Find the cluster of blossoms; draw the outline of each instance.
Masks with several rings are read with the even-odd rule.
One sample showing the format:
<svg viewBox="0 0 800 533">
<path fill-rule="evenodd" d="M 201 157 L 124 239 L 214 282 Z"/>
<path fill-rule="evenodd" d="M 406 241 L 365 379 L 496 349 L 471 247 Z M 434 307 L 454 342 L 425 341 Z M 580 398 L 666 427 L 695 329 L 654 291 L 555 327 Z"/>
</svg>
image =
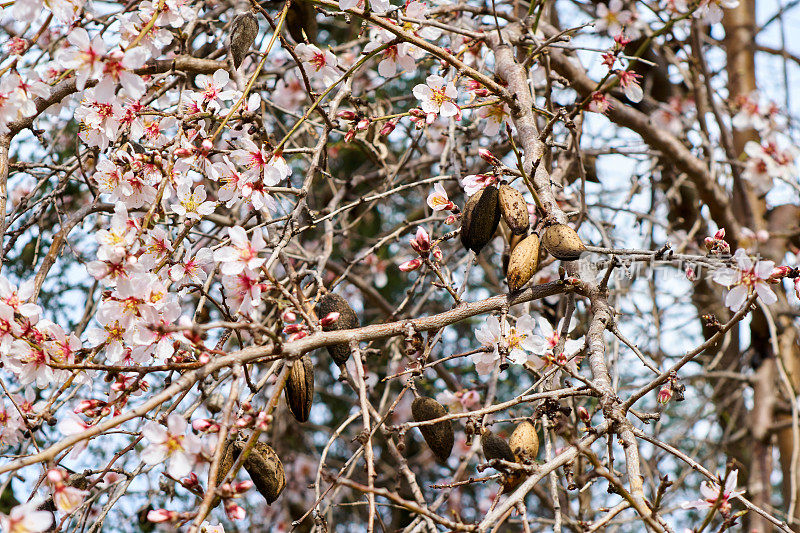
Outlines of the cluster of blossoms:
<svg viewBox="0 0 800 533">
<path fill-rule="evenodd" d="M 411 247 L 419 256 L 401 263 L 398 267 L 401 271 L 406 272 L 412 271 L 421 267 L 424 263 L 424 259 L 430 257 L 434 263 L 438 263 L 442 261 L 443 255 L 439 247 L 432 244 L 430 237 L 426 230 L 419 226 L 414 238 L 409 240 Z"/>
<path fill-rule="evenodd" d="M 545 319 L 540 317 L 535 321 L 530 315 L 524 314 L 517 318 L 513 327 L 504 319 L 502 323 L 496 316 L 489 316 L 483 325 L 475 332 L 477 340 L 486 347 L 492 349 L 476 353 L 473 357 L 477 372 L 483 375 L 491 373 L 498 364 L 502 364 L 503 358 L 510 363 L 521 365 L 528 363 L 534 368 L 542 369 L 551 364 L 569 365 L 574 371 L 578 364 L 571 359 L 582 349 L 584 342 L 580 339 L 564 339 L 563 351 L 555 352 L 562 339 L 561 334 L 564 328 L 564 321 L 562 317 L 556 329 Z M 568 334 L 575 328 L 577 322 L 573 317 L 567 330 Z M 532 333 L 538 324 L 541 335 Z"/>
</svg>

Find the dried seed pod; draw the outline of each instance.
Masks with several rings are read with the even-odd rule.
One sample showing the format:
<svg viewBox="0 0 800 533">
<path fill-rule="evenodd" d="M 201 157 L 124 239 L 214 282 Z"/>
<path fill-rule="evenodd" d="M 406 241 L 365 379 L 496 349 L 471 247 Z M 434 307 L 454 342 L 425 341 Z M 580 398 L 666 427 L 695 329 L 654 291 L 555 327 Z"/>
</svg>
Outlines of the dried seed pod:
<svg viewBox="0 0 800 533">
<path fill-rule="evenodd" d="M 500 216 L 499 193 L 497 188 L 491 185 L 479 191 L 469 198 L 465 205 L 462 216 L 461 239 L 463 245 L 477 254 L 493 237 L 499 224 Z"/>
<path fill-rule="evenodd" d="M 312 4 L 303 0 L 294 0 L 290 6 L 286 18 L 286 25 L 290 34 L 297 44 L 305 42 L 304 35 L 312 43 L 316 42 L 317 32 L 317 27 L 316 12 Z"/>
<path fill-rule="evenodd" d="M 507 280 L 510 291 L 514 292 L 520 289 L 532 278 L 536 271 L 538 266 L 539 246 L 539 237 L 535 234 L 531 234 L 516 246 L 513 250 L 510 256 L 507 272 Z"/>
<path fill-rule="evenodd" d="M 269 504 L 273 503 L 280 495 L 286 484 L 284 469 L 278 456 L 270 446 L 262 442 L 256 442 L 243 464 L 256 487 Z M 244 449 L 244 442 L 238 441 L 236 445 L 239 453 Z"/>
<path fill-rule="evenodd" d="M 231 469 L 239 453 L 236 446 L 233 441 L 229 441 L 224 444 L 225 447 L 222 453 L 216 477 L 216 486 L 219 487 L 225 477 Z"/>
<path fill-rule="evenodd" d="M 500 459 L 511 462 L 515 462 L 515 457 L 508 443 L 501 437 L 492 433 L 490 430 L 486 430 L 481 436 L 481 444 L 484 455 L 487 460 Z"/>
<path fill-rule="evenodd" d="M 358 318 L 353 310 L 344 298 L 334 293 L 328 293 L 318 301 L 316 309 L 317 317 L 321 320 L 333 312 L 339 312 L 339 318 L 323 326 L 323 331 L 329 331 L 351 329 L 359 327 L 359 323 Z M 342 343 L 326 347 L 329 353 L 337 364 L 344 364 L 349 357 L 351 352 L 348 343 Z"/>
<path fill-rule="evenodd" d="M 534 424 L 527 420 L 523 420 L 515 429 L 509 439 L 509 445 L 515 457 L 517 462 L 524 463 L 532 462 L 538 454 L 539 444 L 538 436 Z"/>
<path fill-rule="evenodd" d="M 206 398 L 205 403 L 207 409 L 210 413 L 214 414 L 218 413 L 223 409 L 225 402 L 225 397 L 220 393 L 214 393 Z"/>
<path fill-rule="evenodd" d="M 553 257 L 562 260 L 569 261 L 578 259 L 586 249 L 583 243 L 573 228 L 564 224 L 556 224 L 546 228 L 542 238 L 542 244 Z"/>
<path fill-rule="evenodd" d="M 228 55 L 232 58 L 235 68 L 238 69 L 255 40 L 259 30 L 259 25 L 257 20 L 252 12 L 245 12 L 237 15 L 234 19 L 231 28 L 228 51 Z"/>
<path fill-rule="evenodd" d="M 529 213 L 527 207 L 527 203 L 522 194 L 517 189 L 506 184 L 501 184 L 499 188 L 499 201 L 502 215 L 512 233 L 518 235 L 526 233 L 529 227 Z"/>
<path fill-rule="evenodd" d="M 294 417 L 300 422 L 306 422 L 309 417 L 311 407 L 313 402 L 314 384 L 314 367 L 310 356 L 305 355 L 299 360 L 294 362 L 291 369 L 284 389 L 286 401 Z"/>
<path fill-rule="evenodd" d="M 451 422 L 449 420 L 430 425 L 420 426 L 419 428 L 426 442 L 433 452 L 439 461 L 444 462 L 448 459 L 454 444 L 454 433 Z M 412 404 L 412 413 L 413 417 L 416 422 L 431 420 L 444 416 L 448 413 L 441 404 L 432 398 L 428 397 L 416 397 Z"/>
</svg>

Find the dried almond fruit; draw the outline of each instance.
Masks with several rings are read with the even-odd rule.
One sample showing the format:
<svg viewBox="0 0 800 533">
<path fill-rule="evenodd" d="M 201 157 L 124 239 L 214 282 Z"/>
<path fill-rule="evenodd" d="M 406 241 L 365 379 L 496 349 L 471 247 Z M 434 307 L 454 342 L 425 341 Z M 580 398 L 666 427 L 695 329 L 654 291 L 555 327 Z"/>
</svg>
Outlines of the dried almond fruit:
<svg viewBox="0 0 800 533">
<path fill-rule="evenodd" d="M 461 232 L 461 240 L 463 245 L 477 254 L 493 237 L 499 224 L 500 218 L 499 193 L 495 186 L 489 185 L 476 193 L 468 199 L 463 210 Z"/>
<path fill-rule="evenodd" d="M 578 259 L 582 253 L 586 251 L 585 246 L 575 231 L 570 226 L 563 224 L 557 224 L 547 227 L 542 237 L 542 244 L 549 253 L 554 257 L 561 260 L 570 261 Z"/>
<path fill-rule="evenodd" d="M 270 505 L 279 497 L 286 483 L 283 465 L 275 452 L 268 444 L 261 442 L 256 442 L 245 460 L 243 465 L 258 490 Z M 240 441 L 235 443 L 239 454 L 244 449 L 244 442 Z"/>
<path fill-rule="evenodd" d="M 310 356 L 304 355 L 302 358 L 294 362 L 288 376 L 285 389 L 284 389 L 286 401 L 295 419 L 300 422 L 306 422 L 309 417 L 311 407 L 313 402 L 314 386 L 314 367 Z"/>
<path fill-rule="evenodd" d="M 238 69 L 256 39 L 259 29 L 258 21 L 252 12 L 246 12 L 236 15 L 232 23 L 228 50 L 228 54 L 232 59 L 234 67 Z"/>
<path fill-rule="evenodd" d="M 521 235 L 527 232 L 530 224 L 527 203 L 522 194 L 515 188 L 506 184 L 501 184 L 499 188 L 499 202 L 502 216 L 512 233 L 516 235 Z"/>
<path fill-rule="evenodd" d="M 446 462 L 452 450 L 454 443 L 454 433 L 451 422 L 448 420 L 429 425 L 419 426 L 419 429 L 428 445 L 431 449 L 439 461 Z M 415 421 L 419 422 L 436 419 L 446 415 L 447 411 L 441 404 L 434 399 L 429 397 L 416 397 L 412 404 L 412 414 Z"/>
<path fill-rule="evenodd" d="M 538 453 L 539 445 L 539 439 L 534 424 L 526 419 L 518 424 L 509 439 L 509 445 L 514 455 L 517 462 L 524 463 L 529 463 L 535 460 Z"/>
<path fill-rule="evenodd" d="M 501 459 L 510 462 L 515 462 L 515 457 L 508 443 L 501 437 L 486 429 L 481 436 L 481 444 L 484 455 L 487 461 L 494 459 Z"/>
<path fill-rule="evenodd" d="M 316 311 L 317 317 L 321 320 L 326 317 L 331 313 L 338 312 L 339 314 L 338 318 L 328 323 L 323 326 L 323 331 L 329 331 L 359 328 L 359 324 L 358 317 L 345 299 L 337 294 L 329 292 L 321 298 L 316 307 Z M 341 343 L 339 344 L 331 345 L 327 347 L 328 352 L 337 364 L 344 364 L 350 356 L 351 351 L 348 343 Z"/>
<path fill-rule="evenodd" d="M 507 272 L 507 280 L 510 291 L 514 292 L 520 289 L 532 278 L 536 271 L 538 266 L 539 246 L 540 243 L 538 235 L 532 234 L 527 237 L 514 248 L 510 255 Z"/>
</svg>

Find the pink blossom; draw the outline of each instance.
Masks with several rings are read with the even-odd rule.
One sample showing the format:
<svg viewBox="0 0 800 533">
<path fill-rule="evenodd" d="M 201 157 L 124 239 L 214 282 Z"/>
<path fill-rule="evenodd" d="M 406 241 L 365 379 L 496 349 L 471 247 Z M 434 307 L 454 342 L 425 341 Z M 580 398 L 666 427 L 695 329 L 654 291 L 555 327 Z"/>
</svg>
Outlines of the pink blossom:
<svg viewBox="0 0 800 533">
<path fill-rule="evenodd" d="M 768 284 L 775 265 L 773 261 L 762 260 L 754 263 L 747 255 L 744 249 L 739 248 L 733 256 L 738 268 L 720 268 L 711 276 L 714 281 L 730 289 L 725 299 L 725 305 L 735 312 L 741 309 L 749 296 L 755 291 L 759 298 L 767 305 L 771 305 L 777 301 L 777 297 Z"/>
<path fill-rule="evenodd" d="M 319 80 L 327 84 L 332 84 L 339 78 L 339 74 L 336 69 L 337 63 L 337 58 L 333 53 L 327 50 L 323 52 L 317 45 L 301 43 L 295 47 L 295 51 L 299 57 L 303 60 L 303 66 L 312 78 Z"/>
<path fill-rule="evenodd" d="M 163 464 L 167 460 L 167 472 L 173 477 L 178 479 L 190 474 L 192 467 L 192 457 L 200 448 L 200 441 L 192 434 L 186 434 L 187 422 L 182 416 L 172 412 L 167 419 L 167 428 L 154 421 L 146 422 L 141 434 L 151 443 L 141 452 L 141 458 L 146 464 L 153 465 Z"/>
<path fill-rule="evenodd" d="M 449 199 L 448 195 L 441 182 L 434 183 L 433 191 L 428 196 L 426 201 L 429 207 L 435 212 L 446 210 L 451 210 L 455 208 L 455 204 Z"/>
<path fill-rule="evenodd" d="M 12 508 L 8 515 L 0 514 L 0 526 L 2 526 L 2 531 L 10 533 L 39 533 L 48 530 L 53 522 L 53 514 L 48 511 L 38 509 L 45 501 L 41 498 L 35 498 L 27 502 L 16 506 Z"/>
<path fill-rule="evenodd" d="M 744 491 L 735 491 L 738 481 L 738 469 L 732 471 L 728 474 L 723 491 L 715 481 L 710 483 L 706 481 L 702 482 L 700 489 L 703 499 L 683 503 L 681 508 L 688 509 L 709 509 L 715 506 L 719 500 L 718 510 L 725 516 L 729 515 L 731 511 L 731 505 L 730 500 L 736 498 L 744 493 Z"/>
<path fill-rule="evenodd" d="M 456 117 L 456 120 L 460 120 L 461 110 L 455 102 L 458 96 L 458 91 L 452 83 L 437 75 L 429 75 L 426 80 L 426 84 L 419 84 L 414 87 L 413 92 L 414 96 L 420 101 L 423 111 L 429 114 L 440 115 L 443 117 Z"/>
<path fill-rule="evenodd" d="M 240 273 L 245 269 L 256 270 L 263 265 L 266 259 L 258 257 L 258 253 L 263 250 L 266 246 L 261 229 L 257 227 L 253 232 L 252 241 L 248 237 L 246 231 L 240 226 L 234 226 L 227 229 L 232 244 L 219 249 L 214 253 L 214 260 L 222 263 L 221 272 L 226 275 L 235 275 Z"/>
</svg>

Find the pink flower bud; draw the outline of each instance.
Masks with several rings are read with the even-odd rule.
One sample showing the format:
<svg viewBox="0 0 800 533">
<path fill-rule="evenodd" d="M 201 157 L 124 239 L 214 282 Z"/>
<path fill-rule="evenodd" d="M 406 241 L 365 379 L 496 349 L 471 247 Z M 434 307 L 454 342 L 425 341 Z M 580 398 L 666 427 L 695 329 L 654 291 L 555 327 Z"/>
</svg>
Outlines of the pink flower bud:
<svg viewBox="0 0 800 533">
<path fill-rule="evenodd" d="M 256 427 L 262 431 L 266 431 L 269 427 L 273 419 L 272 415 L 271 415 L 264 411 L 263 411 L 258 414 L 256 421 Z"/>
<path fill-rule="evenodd" d="M 585 423 L 589 424 L 591 420 L 591 418 L 586 408 L 582 406 L 579 406 L 577 410 L 578 415 L 580 420 Z"/>
<path fill-rule="evenodd" d="M 288 335 L 289 334 L 298 333 L 296 332 L 302 331 L 304 325 L 300 324 L 289 324 L 283 328 L 283 333 Z"/>
<path fill-rule="evenodd" d="M 357 119 L 357 115 L 354 111 L 348 110 L 342 110 L 337 113 L 337 117 L 348 121 L 354 121 Z"/>
<path fill-rule="evenodd" d="M 713 238 L 716 240 L 724 240 L 726 233 L 725 228 L 721 228 L 719 229 L 718 229 Z"/>
<path fill-rule="evenodd" d="M 485 161 L 493 166 L 498 166 L 501 164 L 499 159 L 495 156 L 489 150 L 481 148 L 478 151 L 479 156 Z"/>
<path fill-rule="evenodd" d="M 225 502 L 225 512 L 229 519 L 234 520 L 240 520 L 245 518 L 246 514 L 245 510 L 233 501 L 233 500 L 229 500 Z"/>
<path fill-rule="evenodd" d="M 175 156 L 181 158 L 186 158 L 191 156 L 193 151 L 189 149 L 185 148 L 178 148 L 174 150 L 174 152 Z"/>
<path fill-rule="evenodd" d="M 390 120 L 382 127 L 379 133 L 380 136 L 386 136 L 390 134 L 395 128 L 397 124 L 397 120 Z"/>
<path fill-rule="evenodd" d="M 434 261 L 437 262 L 441 262 L 443 259 L 443 254 L 441 250 L 438 246 L 435 246 L 432 250 L 431 255 Z"/>
<path fill-rule="evenodd" d="M 191 424 L 194 430 L 201 432 L 217 433 L 221 427 L 211 419 L 194 419 Z"/>
<path fill-rule="evenodd" d="M 371 121 L 367 118 L 361 118 L 356 125 L 356 129 L 360 131 L 366 130 L 369 126 Z"/>
<path fill-rule="evenodd" d="M 672 396 L 673 392 L 671 384 L 667 383 L 660 389 L 658 395 L 657 399 L 658 403 L 663 404 L 668 403 Z"/>
<path fill-rule="evenodd" d="M 450 214 L 445 220 L 445 224 L 454 224 L 458 219 L 458 217 L 454 214 Z"/>
<path fill-rule="evenodd" d="M 213 142 L 209 139 L 204 139 L 201 144 L 203 150 L 208 151 L 212 149 L 213 147 Z"/>
<path fill-rule="evenodd" d="M 413 249 L 422 255 L 426 254 L 430 250 L 431 244 L 430 237 L 423 227 L 418 227 L 415 238 L 410 240 L 410 244 Z"/>
<path fill-rule="evenodd" d="M 422 264 L 422 260 L 418 258 L 414 258 L 414 259 L 401 263 L 398 267 L 401 271 L 405 272 L 409 272 L 418 269 Z"/>
<path fill-rule="evenodd" d="M 778 266 L 773 268 L 773 270 L 768 279 L 769 282 L 777 283 L 783 278 L 787 276 L 791 272 L 791 268 L 787 266 Z"/>
<path fill-rule="evenodd" d="M 308 335 L 307 331 L 303 330 L 288 336 L 287 339 L 289 342 L 293 342 L 301 339 Z"/>
<path fill-rule="evenodd" d="M 282 313 L 281 318 L 284 323 L 289 323 L 294 322 L 297 320 L 297 316 L 295 312 L 287 309 Z"/>
<path fill-rule="evenodd" d="M 695 281 L 696 279 L 696 274 L 693 268 L 691 267 L 687 267 L 685 271 L 686 278 L 690 281 Z"/>
<path fill-rule="evenodd" d="M 713 250 L 716 245 L 716 241 L 715 239 L 710 237 L 706 237 L 704 240 L 704 245 L 707 250 Z"/>
<path fill-rule="evenodd" d="M 59 483 L 63 482 L 66 478 L 66 472 L 57 468 L 52 469 L 48 470 L 47 475 L 47 479 L 52 483 Z"/>
<path fill-rule="evenodd" d="M 209 353 L 207 352 L 203 352 L 198 358 L 198 362 L 202 365 L 206 364 L 210 361 L 211 357 Z"/>
<path fill-rule="evenodd" d="M 249 490 L 253 486 L 253 482 L 249 480 L 245 480 L 236 483 L 232 485 L 232 489 L 235 494 L 240 494 L 245 492 Z"/>
<path fill-rule="evenodd" d="M 320 325 L 324 327 L 333 323 L 337 321 L 340 316 L 339 312 L 334 311 L 330 313 L 324 317 L 320 320 Z"/>
<path fill-rule="evenodd" d="M 421 118 L 425 118 L 426 117 L 426 113 L 421 109 L 417 108 L 411 108 L 413 109 L 409 110 L 409 114 L 413 117 Z"/>
<path fill-rule="evenodd" d="M 173 521 L 177 519 L 178 513 L 174 511 L 169 511 L 165 509 L 156 509 L 148 512 L 147 516 L 147 520 L 154 523 L 161 523 L 169 521 Z"/>
<path fill-rule="evenodd" d="M 181 480 L 181 482 L 184 486 L 188 488 L 199 487 L 200 485 L 198 477 L 195 473 L 190 473 L 187 477 Z"/>
<path fill-rule="evenodd" d="M 356 129 L 351 129 L 345 134 L 344 141 L 347 143 L 351 142 L 354 138 L 356 133 Z"/>
</svg>

